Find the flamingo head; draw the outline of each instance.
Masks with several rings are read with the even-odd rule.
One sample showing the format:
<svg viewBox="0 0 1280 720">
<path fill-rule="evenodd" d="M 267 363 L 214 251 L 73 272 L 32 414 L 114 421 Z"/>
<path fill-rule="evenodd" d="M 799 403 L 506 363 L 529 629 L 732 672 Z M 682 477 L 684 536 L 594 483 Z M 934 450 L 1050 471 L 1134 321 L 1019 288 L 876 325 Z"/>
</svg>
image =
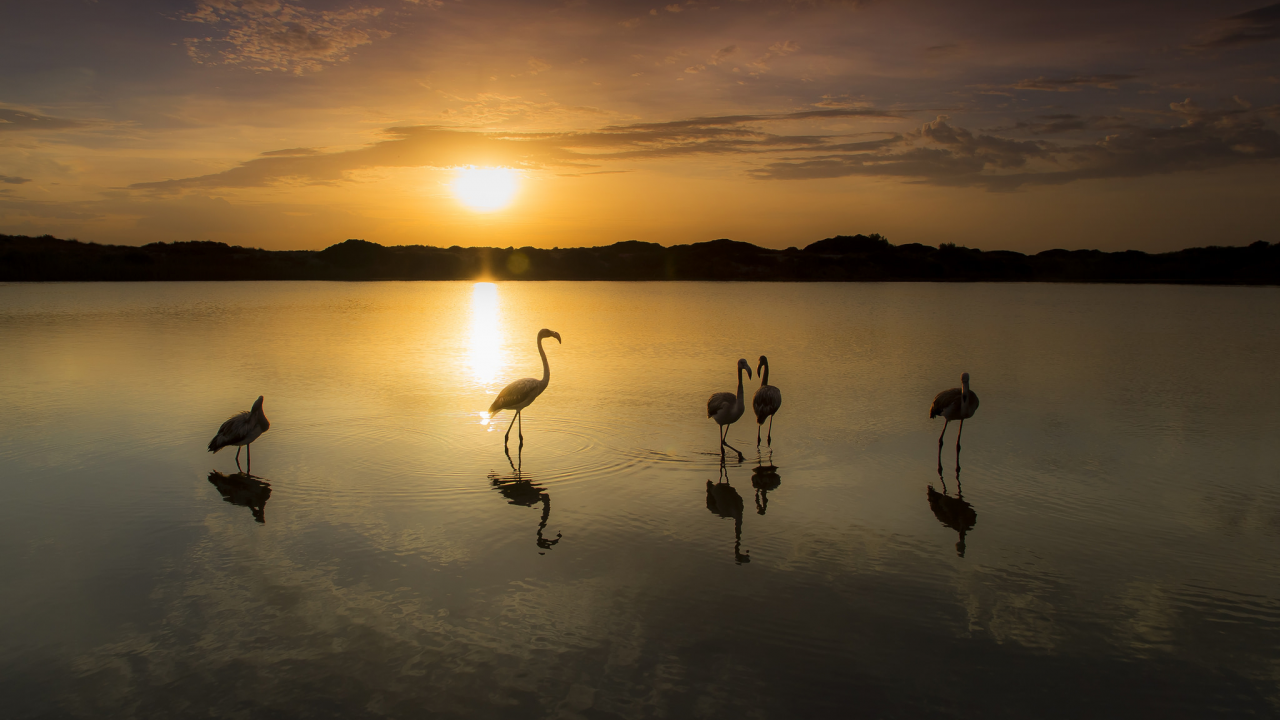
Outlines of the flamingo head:
<svg viewBox="0 0 1280 720">
<path fill-rule="evenodd" d="M 962 374 L 961 382 L 963 387 L 967 388 L 969 383 L 969 373 L 966 372 Z"/>
<path fill-rule="evenodd" d="M 544 328 L 538 332 L 538 341 L 548 337 L 554 337 L 558 342 L 562 344 L 560 333 Z"/>
<path fill-rule="evenodd" d="M 258 413 L 262 412 L 262 409 L 264 397 L 263 396 L 259 396 L 251 408 L 251 412 Z"/>
<path fill-rule="evenodd" d="M 766 356 L 761 355 L 759 359 L 757 369 L 758 374 L 762 369 L 768 365 L 768 361 Z"/>
<path fill-rule="evenodd" d="M 743 359 L 739 359 L 737 366 L 739 370 L 745 370 L 749 378 L 753 377 L 752 376 L 752 371 L 748 363 L 745 358 L 741 358 Z"/>
</svg>

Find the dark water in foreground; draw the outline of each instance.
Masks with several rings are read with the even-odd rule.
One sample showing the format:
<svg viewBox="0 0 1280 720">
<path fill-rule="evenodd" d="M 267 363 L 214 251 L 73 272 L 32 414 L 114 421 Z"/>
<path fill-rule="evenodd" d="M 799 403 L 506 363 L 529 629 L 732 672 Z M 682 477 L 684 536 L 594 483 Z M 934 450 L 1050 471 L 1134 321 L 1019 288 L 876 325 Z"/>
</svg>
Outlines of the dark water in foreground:
<svg viewBox="0 0 1280 720">
<path fill-rule="evenodd" d="M 1273 716 L 1280 713 L 1280 320 L 1280 290 L 1268 288 L 891 284 L 229 283 L 0 286 L 0 577 L 0 701 L 6 717 L 992 717 Z M 767 354 L 783 397 L 770 452 L 756 453 L 750 409 L 728 436 L 747 456 L 721 468 L 706 396 L 734 388 L 735 360 Z M 507 412 L 487 426 L 481 413 L 507 381 L 541 373 L 533 336 L 545 325 L 564 337 L 549 344 L 551 387 L 526 413 L 524 453 L 502 454 Z M 968 370 L 982 407 L 966 427 L 958 478 L 951 425 L 940 478 L 930 399 Z M 253 447 L 252 477 L 237 475 L 232 451 L 204 451 L 221 421 L 262 394 L 272 427 Z"/>
</svg>

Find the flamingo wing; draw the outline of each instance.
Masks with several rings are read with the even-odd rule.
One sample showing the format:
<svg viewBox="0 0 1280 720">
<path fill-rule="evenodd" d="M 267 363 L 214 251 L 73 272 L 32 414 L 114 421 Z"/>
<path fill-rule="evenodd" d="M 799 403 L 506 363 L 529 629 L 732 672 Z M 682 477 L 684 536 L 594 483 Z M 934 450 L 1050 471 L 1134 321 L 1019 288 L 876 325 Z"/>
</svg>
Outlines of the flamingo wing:
<svg viewBox="0 0 1280 720">
<path fill-rule="evenodd" d="M 251 411 L 244 411 L 231 417 L 222 424 L 214 438 L 209 442 L 208 451 L 215 453 L 222 448 L 235 443 L 248 435 L 251 423 L 250 421 Z"/>
<path fill-rule="evenodd" d="M 540 382 L 533 378 L 524 378 L 511 383 L 502 390 L 489 409 L 489 414 L 492 415 L 505 409 L 516 408 L 528 404 L 537 393 Z"/>
<path fill-rule="evenodd" d="M 736 399 L 736 395 L 728 392 L 718 392 L 710 396 L 707 405 L 708 418 L 713 417 L 725 407 L 732 406 Z"/>
<path fill-rule="evenodd" d="M 777 412 L 781 404 L 781 394 L 779 389 L 770 385 L 764 385 L 757 390 L 753 398 L 753 408 L 759 423 L 763 423 L 766 418 Z"/>
<path fill-rule="evenodd" d="M 959 402 L 962 390 L 959 388 L 950 388 L 937 394 L 930 408 L 930 419 L 935 417 L 944 413 L 948 407 Z"/>
</svg>

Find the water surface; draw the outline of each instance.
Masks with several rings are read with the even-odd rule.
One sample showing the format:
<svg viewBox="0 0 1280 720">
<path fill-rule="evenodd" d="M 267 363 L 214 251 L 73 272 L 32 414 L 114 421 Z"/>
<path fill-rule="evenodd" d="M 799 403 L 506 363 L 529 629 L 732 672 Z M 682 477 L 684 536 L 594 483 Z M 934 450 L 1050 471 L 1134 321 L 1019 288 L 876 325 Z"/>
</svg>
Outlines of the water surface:
<svg viewBox="0 0 1280 720">
<path fill-rule="evenodd" d="M 9 717 L 825 717 L 1125 717 L 1156 711 L 1169 717 L 1270 716 L 1280 711 L 1280 391 L 1273 379 L 1280 350 L 1280 289 L 1058 285 L 579 283 L 157 283 L 0 285 L 0 489 L 0 699 Z M 751 410 L 728 433 L 746 459 L 721 464 L 706 396 L 735 389 L 735 362 L 766 354 L 783 397 L 771 447 L 757 451 Z M 488 423 L 483 411 L 508 381 L 541 373 L 534 337 L 542 326 L 561 332 L 564 342 L 547 341 L 551 386 L 525 413 L 523 451 L 502 452 L 508 412 Z M 204 449 L 222 420 L 263 394 L 271 428 L 253 447 L 251 474 L 238 474 L 232 448 L 212 456 Z M 937 470 L 940 420 L 927 420 L 928 402 L 968 371 L 982 406 L 965 427 L 958 471 L 953 422 Z"/>
</svg>

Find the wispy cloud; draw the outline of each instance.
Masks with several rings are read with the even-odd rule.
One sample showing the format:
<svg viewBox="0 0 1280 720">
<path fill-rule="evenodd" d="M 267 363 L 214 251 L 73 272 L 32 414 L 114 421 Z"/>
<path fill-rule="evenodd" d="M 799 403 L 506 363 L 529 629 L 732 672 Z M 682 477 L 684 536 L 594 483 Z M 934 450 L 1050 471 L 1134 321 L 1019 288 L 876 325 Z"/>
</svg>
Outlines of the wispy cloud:
<svg viewBox="0 0 1280 720">
<path fill-rule="evenodd" d="M 0 175 L 0 183 L 17 185 L 31 182 L 32 179 L 13 176 Z"/>
<path fill-rule="evenodd" d="M 1188 46 L 1194 50 L 1212 50 L 1232 48 L 1280 39 L 1280 2 L 1231 17 L 1218 22 L 1216 28 L 1201 42 Z"/>
<path fill-rule="evenodd" d="M 309 10 L 300 5 L 276 0 L 201 0 L 195 10 L 185 15 L 184 20 L 212 27 L 217 34 L 204 37 L 186 39 L 187 52 L 196 63 L 237 65 L 260 71 L 283 71 L 297 74 L 319 70 L 326 65 L 348 60 L 353 49 L 372 42 L 381 33 L 368 27 L 371 21 L 384 11 L 380 8 L 352 8 L 334 11 Z"/>
<path fill-rule="evenodd" d="M 436 126 L 399 127 L 386 130 L 390 138 L 356 150 L 320 154 L 260 156 L 224 172 L 197 177 L 133 184 L 132 189 L 166 193 L 223 188 L 242 188 L 289 184 L 320 185 L 346 182 L 354 171 L 380 167 L 450 167 L 464 165 L 527 167 L 562 167 L 588 169 L 610 162 L 702 155 L 749 154 L 822 147 L 832 142 L 827 136 L 773 134 L 760 127 L 774 122 L 843 117 L 893 118 L 891 113 L 869 109 L 830 109 L 771 115 L 717 116 L 670 122 L 609 126 L 591 132 L 539 133 L 486 132 Z"/>
<path fill-rule="evenodd" d="M 935 185 L 980 187 L 1004 192 L 1028 185 L 1061 185 L 1085 179 L 1128 178 L 1269 162 L 1280 160 L 1280 134 L 1266 126 L 1266 118 L 1276 112 L 1275 108 L 1253 108 L 1239 99 L 1229 108 L 1206 109 L 1189 100 L 1170 105 L 1170 115 L 1182 124 L 1162 127 L 1131 127 L 1092 143 L 1061 145 L 1037 140 L 1019 141 L 982 134 L 976 135 L 963 128 L 952 126 L 944 115 L 908 135 L 859 152 L 783 160 L 750 172 L 760 179 L 788 180 L 861 176 L 894 177 Z"/>
<path fill-rule="evenodd" d="M 34 113 L 11 109 L 0 108 L 0 132 L 31 130 L 55 130 L 82 127 L 83 123 L 65 119 L 47 116 Z"/>
</svg>

